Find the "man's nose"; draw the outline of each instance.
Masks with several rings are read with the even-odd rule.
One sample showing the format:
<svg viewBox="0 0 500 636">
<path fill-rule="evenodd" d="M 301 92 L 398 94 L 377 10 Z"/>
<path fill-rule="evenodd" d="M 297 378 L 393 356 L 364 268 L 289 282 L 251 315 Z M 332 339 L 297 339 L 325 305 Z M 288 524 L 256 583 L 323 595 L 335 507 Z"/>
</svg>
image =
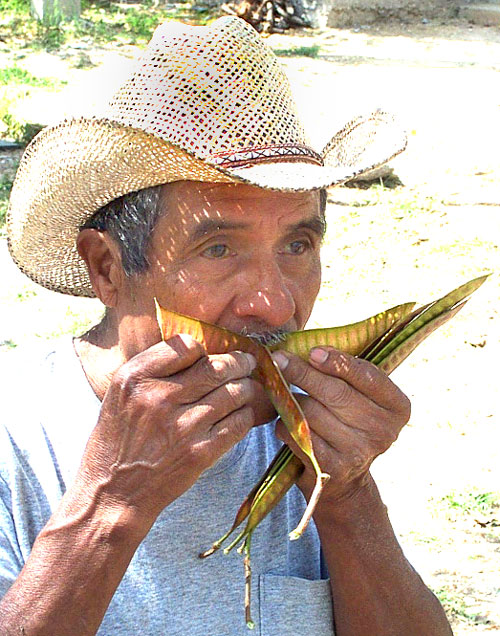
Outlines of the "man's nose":
<svg viewBox="0 0 500 636">
<path fill-rule="evenodd" d="M 260 260 L 247 269 L 240 278 L 240 284 L 236 292 L 234 311 L 240 318 L 252 318 L 273 328 L 284 326 L 294 317 L 296 308 L 295 301 L 288 282 L 276 262 L 264 262 Z"/>
</svg>

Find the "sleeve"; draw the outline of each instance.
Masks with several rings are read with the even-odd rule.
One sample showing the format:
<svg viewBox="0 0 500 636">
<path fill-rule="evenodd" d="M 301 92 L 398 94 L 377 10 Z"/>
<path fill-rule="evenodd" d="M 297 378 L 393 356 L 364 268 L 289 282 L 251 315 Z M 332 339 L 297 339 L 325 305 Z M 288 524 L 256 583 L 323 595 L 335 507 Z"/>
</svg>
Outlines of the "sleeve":
<svg viewBox="0 0 500 636">
<path fill-rule="evenodd" d="M 11 510 L 11 495 L 8 486 L 0 475 L 0 599 L 4 596 L 19 574 L 22 568 L 22 557 L 20 548 L 18 544 L 14 521 Z"/>
</svg>

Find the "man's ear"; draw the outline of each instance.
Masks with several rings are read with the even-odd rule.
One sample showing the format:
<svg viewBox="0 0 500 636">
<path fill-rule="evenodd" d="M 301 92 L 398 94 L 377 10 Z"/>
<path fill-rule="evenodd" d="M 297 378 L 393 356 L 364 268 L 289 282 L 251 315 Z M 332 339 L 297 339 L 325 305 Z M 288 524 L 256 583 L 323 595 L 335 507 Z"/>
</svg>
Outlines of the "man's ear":
<svg viewBox="0 0 500 636">
<path fill-rule="evenodd" d="M 94 229 L 82 229 L 77 236 L 77 249 L 80 256 L 86 263 L 93 290 L 102 303 L 108 307 L 116 306 L 119 291 L 124 281 L 124 272 L 122 266 L 121 257 L 118 247 L 107 232 Z"/>
</svg>

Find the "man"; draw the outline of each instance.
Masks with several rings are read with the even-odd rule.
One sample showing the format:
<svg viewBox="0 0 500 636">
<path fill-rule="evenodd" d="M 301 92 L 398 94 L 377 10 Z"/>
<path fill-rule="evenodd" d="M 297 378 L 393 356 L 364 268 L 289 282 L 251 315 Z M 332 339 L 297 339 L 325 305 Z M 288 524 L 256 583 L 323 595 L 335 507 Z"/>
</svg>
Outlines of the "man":
<svg viewBox="0 0 500 636">
<path fill-rule="evenodd" d="M 321 156 L 308 146 L 293 107 L 286 81 L 273 56 L 249 26 L 234 18 L 225 18 L 204 29 L 168 24 L 158 29 L 135 73 L 116 95 L 106 118 L 74 120 L 44 131 L 25 154 L 13 192 L 8 222 L 10 251 L 18 266 L 35 281 L 60 292 L 98 297 L 107 308 L 103 321 L 82 337 L 58 346 L 35 367 L 31 361 L 26 404 L 18 400 L 2 431 L 0 569 L 0 623 L 4 635 L 177 634 L 237 635 L 247 633 L 242 616 L 241 562 L 237 555 L 218 555 L 201 562 L 196 556 L 228 527 L 235 509 L 280 447 L 276 436 L 298 451 L 280 421 L 274 430 L 274 413 L 260 385 L 250 377 L 257 361 L 242 351 L 208 356 L 201 345 L 183 333 L 161 343 L 152 299 L 169 308 L 266 341 L 305 326 L 321 283 L 319 250 L 324 229 L 325 186 L 334 185 L 398 153 L 405 145 L 391 119 L 380 113 L 355 121 L 335 137 Z M 253 612 L 258 634 L 278 634 L 438 636 L 451 633 L 442 608 L 403 556 L 369 470 L 372 460 L 390 446 L 409 417 L 409 401 L 386 376 L 370 364 L 327 347 L 313 348 L 308 363 L 285 353 L 274 357 L 286 380 L 303 390 L 300 400 L 311 427 L 314 446 L 322 469 L 331 475 L 310 527 L 298 542 L 285 540 L 305 509 L 299 489 L 293 489 L 256 531 L 253 542 Z M 307 497 L 314 479 L 307 469 L 298 484 Z"/>
</svg>

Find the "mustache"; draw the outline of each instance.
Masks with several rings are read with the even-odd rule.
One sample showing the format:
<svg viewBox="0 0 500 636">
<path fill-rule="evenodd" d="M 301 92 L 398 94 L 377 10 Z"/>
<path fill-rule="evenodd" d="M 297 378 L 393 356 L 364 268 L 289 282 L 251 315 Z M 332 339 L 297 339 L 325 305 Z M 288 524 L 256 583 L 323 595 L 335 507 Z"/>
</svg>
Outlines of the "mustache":
<svg viewBox="0 0 500 636">
<path fill-rule="evenodd" d="M 280 328 L 258 332 L 249 332 L 245 326 L 240 332 L 243 335 L 250 338 L 256 343 L 267 346 L 272 346 L 281 342 L 285 341 L 290 331 L 283 328 Z"/>
</svg>

